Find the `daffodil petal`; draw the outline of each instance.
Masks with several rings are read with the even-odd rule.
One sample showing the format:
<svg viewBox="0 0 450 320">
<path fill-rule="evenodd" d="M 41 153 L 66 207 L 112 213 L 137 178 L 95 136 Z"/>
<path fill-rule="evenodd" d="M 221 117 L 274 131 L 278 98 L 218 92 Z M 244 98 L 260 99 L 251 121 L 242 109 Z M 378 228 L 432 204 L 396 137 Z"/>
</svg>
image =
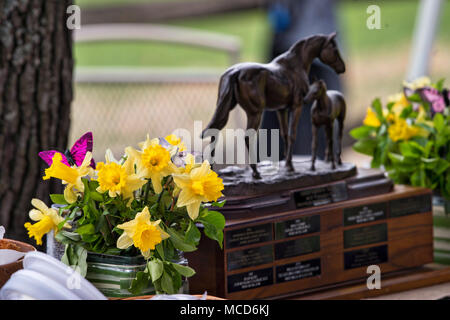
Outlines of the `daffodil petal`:
<svg viewBox="0 0 450 320">
<path fill-rule="evenodd" d="M 31 209 L 29 213 L 29 216 L 31 220 L 36 221 L 40 221 L 44 216 L 44 214 L 40 211 L 35 209 Z"/>
<path fill-rule="evenodd" d="M 126 232 L 124 232 L 119 238 L 117 241 L 117 248 L 121 249 L 125 249 L 133 245 L 133 241 L 131 237 L 128 236 Z"/>
<path fill-rule="evenodd" d="M 70 204 L 75 203 L 77 201 L 77 197 L 76 193 L 73 192 L 72 188 L 68 185 L 64 190 L 64 197 L 66 201 Z"/>
<path fill-rule="evenodd" d="M 187 208 L 188 214 L 191 219 L 194 220 L 198 217 L 199 213 L 199 210 L 201 202 L 200 201 L 196 201 L 186 206 Z"/>
<path fill-rule="evenodd" d="M 42 201 L 38 199 L 35 198 L 31 200 L 31 203 L 34 207 L 42 212 L 46 212 L 49 209 L 47 205 Z"/>
</svg>

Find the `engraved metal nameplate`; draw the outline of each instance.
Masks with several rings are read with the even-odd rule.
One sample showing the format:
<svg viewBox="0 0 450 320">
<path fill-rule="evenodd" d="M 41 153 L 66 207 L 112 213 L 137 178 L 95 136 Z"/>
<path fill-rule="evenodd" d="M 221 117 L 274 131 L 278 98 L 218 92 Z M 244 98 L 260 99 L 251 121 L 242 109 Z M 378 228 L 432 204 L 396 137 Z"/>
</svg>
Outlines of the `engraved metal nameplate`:
<svg viewBox="0 0 450 320">
<path fill-rule="evenodd" d="M 343 210 L 344 220 L 344 226 L 348 226 L 365 223 L 372 222 L 379 220 L 386 219 L 387 217 L 387 202 L 377 203 L 361 206 L 350 208 L 346 208 Z"/>
<path fill-rule="evenodd" d="M 383 246 L 372 247 L 353 251 L 345 252 L 344 255 L 344 268 L 349 269 L 383 263 L 388 261 L 388 245 L 381 245 Z"/>
<path fill-rule="evenodd" d="M 274 284 L 273 283 L 273 268 L 272 267 L 263 269 L 242 273 L 228 276 L 227 278 L 228 282 L 227 287 L 229 293 L 251 289 Z"/>
<path fill-rule="evenodd" d="M 320 232 L 320 215 L 314 215 L 316 216 L 302 217 L 291 220 L 279 222 L 275 223 L 275 239 L 277 240 L 291 237 L 301 235 L 318 232 Z"/>
<path fill-rule="evenodd" d="M 302 279 L 321 275 L 321 262 L 320 258 L 288 264 L 279 266 L 276 267 L 276 282 L 279 283 L 298 280 Z"/>
<path fill-rule="evenodd" d="M 390 217 L 399 217 L 412 214 L 431 212 L 432 210 L 432 202 L 431 195 L 420 195 L 422 196 L 417 196 L 395 200 L 390 201 Z"/>
<path fill-rule="evenodd" d="M 346 182 L 338 183 L 326 187 L 322 187 L 303 190 L 298 191 L 294 193 L 294 197 L 297 208 L 302 208 L 319 206 L 331 203 L 336 202 L 344 201 L 348 199 L 347 189 Z"/>
<path fill-rule="evenodd" d="M 277 260 L 291 257 L 298 256 L 320 251 L 320 236 L 314 236 L 288 241 L 275 244 L 275 259 Z"/>
<path fill-rule="evenodd" d="M 240 229 L 235 230 L 227 231 L 225 236 L 226 248 L 230 249 L 247 245 L 260 243 L 269 241 L 273 240 L 272 229 L 272 223 L 268 223 L 259 225 L 247 227 Z"/>
<path fill-rule="evenodd" d="M 348 248 L 377 243 L 388 241 L 388 237 L 387 224 L 385 223 L 364 227 L 347 230 L 344 231 L 344 248 Z"/>
<path fill-rule="evenodd" d="M 227 259 L 228 271 L 254 266 L 260 265 L 273 262 L 273 245 L 267 245 L 265 246 L 236 251 L 231 252 L 227 254 Z"/>
</svg>

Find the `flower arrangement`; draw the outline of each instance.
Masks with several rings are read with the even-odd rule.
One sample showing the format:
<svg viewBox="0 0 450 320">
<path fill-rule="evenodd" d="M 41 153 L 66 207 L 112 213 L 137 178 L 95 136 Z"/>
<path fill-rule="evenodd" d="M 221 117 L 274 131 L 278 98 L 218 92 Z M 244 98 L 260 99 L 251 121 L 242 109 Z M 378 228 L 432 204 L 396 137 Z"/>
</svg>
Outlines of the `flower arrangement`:
<svg viewBox="0 0 450 320">
<path fill-rule="evenodd" d="M 56 240 L 66 245 L 63 262 L 78 269 L 83 276 L 87 273 L 86 257 L 88 252 L 122 256 L 135 256 L 142 255 L 147 261 L 145 270 L 138 273 L 129 290 L 136 294 L 151 282 L 158 293 L 177 293 L 182 284 L 182 277 L 190 277 L 196 273 L 192 268 L 173 262 L 178 252 L 191 252 L 196 250 L 201 236 L 198 224 L 203 225 L 203 233 L 208 237 L 217 241 L 222 248 L 225 219 L 221 213 L 209 209 L 211 202 L 216 208 L 224 205 L 215 201 L 222 197 L 223 183 L 207 161 L 198 164 L 193 155 L 184 151 L 185 145 L 175 136 L 171 135 L 163 139 L 147 139 L 139 145 L 139 150 L 127 146 L 124 156 L 117 161 L 110 150 L 106 151 L 105 162 L 94 163 L 89 147 L 80 148 L 85 151 L 77 165 L 71 159 L 58 152 L 51 152 L 48 158 L 49 168 L 45 170 L 44 181 L 51 178 L 60 179 L 65 186 L 64 193 L 50 195 L 52 202 L 59 205 L 60 209 L 49 208 L 42 200 L 32 199 L 33 208 L 29 215 L 31 219 L 39 222 L 24 224 L 29 234 L 40 246 L 44 234 L 54 229 Z M 48 152 L 40 153 L 43 158 Z"/>
<path fill-rule="evenodd" d="M 444 88 L 444 80 L 432 84 L 429 78 L 423 77 L 411 83 L 405 82 L 403 91 L 389 98 L 387 104 L 384 108 L 379 98 L 374 99 L 361 126 L 350 131 L 351 136 L 357 140 L 353 147 L 357 151 L 372 157 L 371 166 L 375 168 L 382 167 L 386 170 L 395 183 L 426 187 L 432 189 L 446 199 L 450 201 L 450 126 L 449 95 L 448 90 Z"/>
</svg>

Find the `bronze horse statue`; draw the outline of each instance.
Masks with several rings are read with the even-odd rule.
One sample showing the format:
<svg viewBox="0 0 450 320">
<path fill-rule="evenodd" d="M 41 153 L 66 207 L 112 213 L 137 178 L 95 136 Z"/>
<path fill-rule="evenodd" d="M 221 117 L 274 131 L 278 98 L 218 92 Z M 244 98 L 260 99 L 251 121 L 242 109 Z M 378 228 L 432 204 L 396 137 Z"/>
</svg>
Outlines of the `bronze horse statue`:
<svg viewBox="0 0 450 320">
<path fill-rule="evenodd" d="M 318 58 L 325 64 L 330 66 L 338 73 L 345 73 L 345 65 L 341 57 L 335 41 L 336 32 L 329 35 L 314 35 L 297 42 L 286 52 L 277 57 L 268 64 L 250 63 L 241 63 L 230 67 L 222 76 L 220 80 L 217 107 L 212 119 L 203 132 L 201 137 L 205 138 L 212 135 L 207 129 L 223 129 L 228 121 L 230 111 L 238 104 L 243 108 L 247 116 L 247 128 L 256 130 L 260 128 L 263 113 L 265 109 L 277 111 L 278 118 L 280 125 L 280 133 L 284 141 L 286 165 L 289 171 L 295 171 L 292 162 L 293 148 L 295 143 L 297 128 L 303 105 L 303 99 L 309 89 L 309 83 L 308 76 L 313 59 Z M 251 164 L 254 179 L 260 177 L 256 164 Z M 245 142 L 249 150 L 249 138 L 247 134 Z"/>
<path fill-rule="evenodd" d="M 325 155 L 325 160 L 331 162 L 332 169 L 336 168 L 335 162 L 334 145 L 335 138 L 334 135 L 334 123 L 337 122 L 339 127 L 337 141 L 337 159 L 338 165 L 342 164 L 341 156 L 342 150 L 342 139 L 344 126 L 344 122 L 346 114 L 346 103 L 344 97 L 340 92 L 333 90 L 327 90 L 326 83 L 322 80 L 318 80 L 313 83 L 304 99 L 306 103 L 314 102 L 311 109 L 312 131 L 312 159 L 311 170 L 315 172 L 315 165 L 317 150 L 317 140 L 318 128 L 324 125 L 327 143 Z"/>
</svg>

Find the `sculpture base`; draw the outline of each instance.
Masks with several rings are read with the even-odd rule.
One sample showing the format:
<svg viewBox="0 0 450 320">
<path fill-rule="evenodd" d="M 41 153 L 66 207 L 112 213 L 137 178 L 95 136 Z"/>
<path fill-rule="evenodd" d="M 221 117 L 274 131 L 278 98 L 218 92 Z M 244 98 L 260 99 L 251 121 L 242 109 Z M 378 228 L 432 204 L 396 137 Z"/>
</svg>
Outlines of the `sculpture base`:
<svg viewBox="0 0 450 320">
<path fill-rule="evenodd" d="M 219 176 L 223 179 L 225 189 L 224 193 L 227 198 L 231 197 L 244 195 L 249 197 L 295 189 L 325 184 L 356 176 L 357 172 L 356 165 L 349 163 L 344 163 L 341 165 L 336 165 L 336 169 L 331 169 L 331 163 L 317 160 L 315 165 L 317 170 L 310 171 L 311 161 L 304 157 L 294 157 L 293 162 L 295 172 L 289 172 L 285 166 L 285 161 L 275 162 L 265 161 L 258 163 L 258 170 L 262 179 L 255 179 L 252 175 L 252 171 L 248 166 L 244 167 L 230 166 L 218 171 Z"/>
</svg>

